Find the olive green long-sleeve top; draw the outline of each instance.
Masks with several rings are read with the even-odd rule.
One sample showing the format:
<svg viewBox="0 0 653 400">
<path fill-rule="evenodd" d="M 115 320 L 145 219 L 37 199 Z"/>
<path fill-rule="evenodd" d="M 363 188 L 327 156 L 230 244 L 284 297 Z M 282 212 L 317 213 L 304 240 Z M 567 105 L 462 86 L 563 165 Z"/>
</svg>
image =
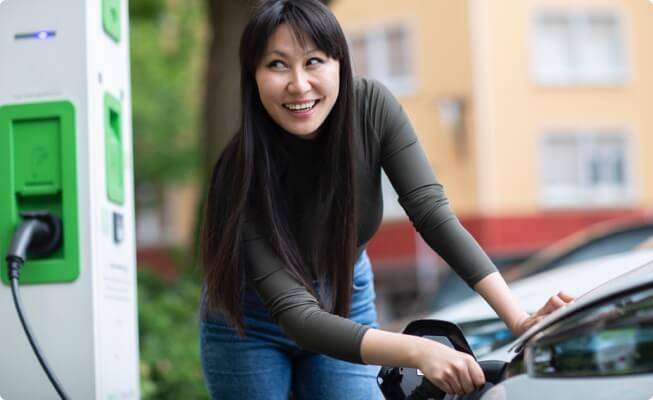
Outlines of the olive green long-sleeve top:
<svg viewBox="0 0 653 400">
<path fill-rule="evenodd" d="M 417 230 L 428 244 L 472 287 L 485 276 L 497 270 L 478 244 L 462 226 L 450 208 L 441 184 L 437 180 L 419 143 L 413 128 L 398 101 L 384 86 L 373 80 L 360 79 L 355 81 L 355 110 L 354 115 L 356 192 L 358 216 L 358 244 L 361 252 L 381 223 L 383 208 L 381 184 L 382 167 L 399 196 L 399 202 Z M 284 333 L 303 349 L 362 364 L 360 352 L 362 338 L 368 327 L 322 310 L 317 299 L 287 272 L 282 262 L 264 237 L 257 234 L 255 228 L 249 228 L 244 239 L 247 282 L 253 286 L 275 322 L 280 325 Z M 292 159 L 287 175 L 289 190 L 296 189 L 290 196 L 300 199 L 314 180 L 317 169 L 314 154 L 319 143 L 314 140 L 305 140 L 286 134 L 285 142 Z M 294 222 L 300 231 L 308 234 L 319 227 L 320 221 L 312 221 L 309 216 L 298 215 Z"/>
</svg>

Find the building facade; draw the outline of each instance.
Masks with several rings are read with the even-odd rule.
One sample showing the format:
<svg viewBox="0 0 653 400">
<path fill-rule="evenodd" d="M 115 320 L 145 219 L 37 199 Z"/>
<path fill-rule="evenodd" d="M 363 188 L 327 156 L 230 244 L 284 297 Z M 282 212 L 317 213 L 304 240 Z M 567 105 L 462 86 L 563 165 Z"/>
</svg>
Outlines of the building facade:
<svg viewBox="0 0 653 400">
<path fill-rule="evenodd" d="M 653 37 L 653 3 L 643 0 L 529 0 L 525 1 L 489 0 L 434 1 L 430 0 L 334 0 L 331 6 L 348 35 L 356 74 L 382 80 L 398 97 L 414 125 L 421 142 L 460 219 L 490 254 L 499 255 L 533 250 L 595 222 L 648 212 L 653 202 L 653 160 L 646 155 L 653 147 L 653 117 L 647 107 L 653 95 L 653 57 L 648 39 Z M 421 245 L 388 188 L 385 225 L 370 245 L 370 254 L 382 265 L 397 265 L 415 260 Z"/>
</svg>

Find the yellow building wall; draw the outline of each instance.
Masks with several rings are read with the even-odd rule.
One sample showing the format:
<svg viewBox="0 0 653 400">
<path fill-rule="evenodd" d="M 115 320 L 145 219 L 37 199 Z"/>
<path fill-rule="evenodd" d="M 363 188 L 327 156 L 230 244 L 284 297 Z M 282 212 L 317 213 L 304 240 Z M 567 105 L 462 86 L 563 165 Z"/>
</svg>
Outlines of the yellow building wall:
<svg viewBox="0 0 653 400">
<path fill-rule="evenodd" d="M 400 1 L 392 0 L 335 0 L 329 5 L 347 34 L 366 32 L 370 28 L 399 23 L 409 25 L 412 60 L 416 83 L 416 91 L 406 96 L 399 97 L 413 125 L 438 177 L 443 184 L 453 206 L 457 212 L 474 213 L 478 207 L 477 200 L 475 141 L 471 101 L 472 86 L 471 73 L 471 60 L 467 1 L 413 0 Z M 439 99 L 448 96 L 462 98 L 466 108 L 464 121 L 466 138 L 459 144 L 451 132 L 441 124 L 438 108 Z"/>
<path fill-rule="evenodd" d="M 653 54 L 651 48 L 653 37 L 653 6 L 649 1 L 633 0 L 535 0 L 531 1 L 495 0 L 478 0 L 473 2 L 474 11 L 486 29 L 473 39 L 484 42 L 474 61 L 474 66 L 484 83 L 480 92 L 483 121 L 487 123 L 478 131 L 485 137 L 480 142 L 488 154 L 480 158 L 483 162 L 479 171 L 481 178 L 489 180 L 485 185 L 481 184 L 481 200 L 484 211 L 495 214 L 533 213 L 539 210 L 537 144 L 542 131 L 549 127 L 570 127 L 587 128 L 622 127 L 630 135 L 632 161 L 636 197 L 634 207 L 650 207 L 653 203 L 653 159 L 650 155 L 653 148 L 653 114 L 650 110 L 653 99 Z M 625 83 L 613 86 L 540 86 L 531 78 L 530 57 L 531 18 L 533 11 L 541 7 L 578 8 L 597 7 L 617 10 L 622 15 L 626 49 L 627 79 Z"/>
<path fill-rule="evenodd" d="M 634 207 L 645 208 L 653 205 L 653 158 L 649 154 L 653 148 L 653 113 L 648 105 L 653 103 L 653 69 L 653 3 L 642 0 L 333 0 L 331 6 L 346 33 L 356 33 L 385 24 L 404 23 L 410 25 L 412 52 L 417 90 L 410 95 L 400 97 L 424 148 L 456 211 L 462 215 L 507 215 L 540 213 L 543 209 L 539 197 L 538 142 L 546 128 L 621 128 L 629 135 L 635 194 Z M 589 7 L 617 10 L 622 16 L 628 78 L 623 84 L 608 86 L 542 86 L 531 77 L 532 16 L 537 9 L 552 8 L 585 9 Z M 461 97 L 465 105 L 465 139 L 461 147 L 439 120 L 438 101 L 445 96 Z"/>
</svg>

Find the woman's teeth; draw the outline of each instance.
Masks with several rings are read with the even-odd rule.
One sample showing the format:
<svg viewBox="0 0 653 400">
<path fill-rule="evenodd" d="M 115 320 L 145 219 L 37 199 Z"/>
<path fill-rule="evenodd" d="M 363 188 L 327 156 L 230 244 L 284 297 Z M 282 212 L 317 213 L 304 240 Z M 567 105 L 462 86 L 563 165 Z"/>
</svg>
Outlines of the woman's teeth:
<svg viewBox="0 0 653 400">
<path fill-rule="evenodd" d="M 317 104 L 317 100 L 312 101 L 304 103 L 292 104 L 284 104 L 283 106 L 291 111 L 307 111 L 311 109 Z"/>
</svg>

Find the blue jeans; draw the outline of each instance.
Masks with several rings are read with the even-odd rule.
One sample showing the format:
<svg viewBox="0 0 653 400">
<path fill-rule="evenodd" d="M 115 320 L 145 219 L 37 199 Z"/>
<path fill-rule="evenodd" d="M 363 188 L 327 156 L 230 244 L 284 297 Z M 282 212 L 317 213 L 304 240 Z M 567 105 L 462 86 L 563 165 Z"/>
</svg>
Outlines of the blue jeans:
<svg viewBox="0 0 653 400">
<path fill-rule="evenodd" d="M 200 320 L 200 348 L 202 368 L 211 399 L 217 400 L 236 399 L 288 400 L 291 394 L 295 400 L 341 400 L 370 400 L 382 398 L 376 382 L 379 366 L 355 364 L 302 350 L 284 334 L 276 323 L 271 320 L 265 307 L 252 290 L 248 290 L 244 300 L 246 328 L 244 337 L 239 337 L 219 313 L 210 314 L 206 320 Z M 368 256 L 364 251 L 357 261 L 354 269 L 352 301 L 350 319 L 368 326 L 377 327 L 372 269 Z"/>
</svg>

